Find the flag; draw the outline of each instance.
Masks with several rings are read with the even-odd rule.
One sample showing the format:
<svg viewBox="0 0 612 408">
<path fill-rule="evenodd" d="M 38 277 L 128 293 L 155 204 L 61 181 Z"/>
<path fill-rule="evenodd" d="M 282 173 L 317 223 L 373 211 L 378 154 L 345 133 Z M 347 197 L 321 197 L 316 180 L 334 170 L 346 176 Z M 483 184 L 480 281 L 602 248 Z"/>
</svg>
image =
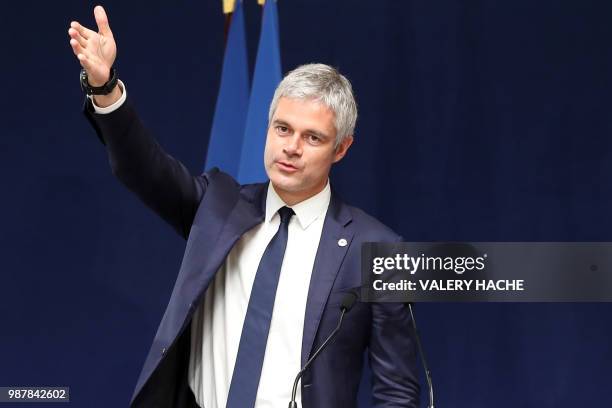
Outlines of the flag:
<svg viewBox="0 0 612 408">
<path fill-rule="evenodd" d="M 275 0 L 270 0 L 265 2 L 261 32 L 259 42 L 252 87 L 250 96 L 238 176 L 238 182 L 243 183 L 248 183 L 266 181 L 267 177 L 263 162 L 264 149 L 268 124 L 268 110 L 275 88 L 281 80 L 281 69 L 277 7 Z"/>
<path fill-rule="evenodd" d="M 220 87 L 215 109 L 205 165 L 205 170 L 215 166 L 235 177 L 239 176 L 238 172 L 244 135 L 246 117 L 249 100 L 249 82 L 244 20 L 242 0 L 236 2 L 227 40 L 223 64 Z"/>
</svg>

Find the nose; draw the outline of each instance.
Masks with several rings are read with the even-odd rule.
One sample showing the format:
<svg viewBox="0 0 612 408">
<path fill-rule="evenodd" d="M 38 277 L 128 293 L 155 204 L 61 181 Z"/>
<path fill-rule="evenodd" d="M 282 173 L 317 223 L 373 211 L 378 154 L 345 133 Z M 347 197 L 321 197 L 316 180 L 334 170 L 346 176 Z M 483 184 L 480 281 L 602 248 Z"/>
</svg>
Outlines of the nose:
<svg viewBox="0 0 612 408">
<path fill-rule="evenodd" d="M 283 148 L 283 152 L 289 156 L 300 156 L 302 153 L 302 140 L 300 135 L 296 133 L 290 137 L 286 138 L 286 143 Z"/>
</svg>

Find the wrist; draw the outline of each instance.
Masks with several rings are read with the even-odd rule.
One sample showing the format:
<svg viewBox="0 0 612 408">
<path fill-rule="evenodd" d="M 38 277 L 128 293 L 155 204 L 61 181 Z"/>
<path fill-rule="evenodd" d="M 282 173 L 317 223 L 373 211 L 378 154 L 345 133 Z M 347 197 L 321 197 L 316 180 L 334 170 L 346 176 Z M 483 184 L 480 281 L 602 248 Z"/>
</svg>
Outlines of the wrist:
<svg viewBox="0 0 612 408">
<path fill-rule="evenodd" d="M 87 71 L 84 69 L 81 70 L 80 79 L 81 87 L 87 95 L 109 95 L 113 90 L 116 86 L 117 82 L 117 74 L 115 69 L 112 66 L 110 69 L 108 82 L 107 81 L 101 85 L 94 83 L 90 83 Z"/>
<path fill-rule="evenodd" d="M 101 87 L 108 82 L 111 78 L 111 69 L 109 68 L 105 76 L 103 81 L 100 81 L 93 78 L 87 77 L 87 81 L 91 87 Z"/>
<path fill-rule="evenodd" d="M 105 95 L 92 95 L 93 101 L 97 107 L 101 108 L 105 108 L 114 104 L 121 98 L 123 91 L 120 85 L 116 84 L 109 94 Z"/>
</svg>

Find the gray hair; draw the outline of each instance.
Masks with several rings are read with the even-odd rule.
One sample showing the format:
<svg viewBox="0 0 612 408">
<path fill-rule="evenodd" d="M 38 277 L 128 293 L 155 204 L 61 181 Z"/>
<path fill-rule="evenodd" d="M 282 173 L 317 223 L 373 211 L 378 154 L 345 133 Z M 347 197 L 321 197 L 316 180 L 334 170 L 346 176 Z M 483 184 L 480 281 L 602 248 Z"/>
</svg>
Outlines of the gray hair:
<svg viewBox="0 0 612 408">
<path fill-rule="evenodd" d="M 287 74 L 276 88 L 269 110 L 269 124 L 281 97 L 312 100 L 320 102 L 332 110 L 335 116 L 336 139 L 335 148 L 346 138 L 353 135 L 357 117 L 357 107 L 350 82 L 333 67 L 323 64 L 306 64 L 298 67 Z"/>
</svg>

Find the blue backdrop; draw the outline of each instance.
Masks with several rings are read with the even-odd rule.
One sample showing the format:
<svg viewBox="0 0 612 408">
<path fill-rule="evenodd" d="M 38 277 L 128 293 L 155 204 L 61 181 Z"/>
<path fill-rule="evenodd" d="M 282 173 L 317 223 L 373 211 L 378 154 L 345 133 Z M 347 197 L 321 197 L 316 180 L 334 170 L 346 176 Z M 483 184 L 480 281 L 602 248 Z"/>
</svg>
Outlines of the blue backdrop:
<svg viewBox="0 0 612 408">
<path fill-rule="evenodd" d="M 434 1 L 278 0 L 283 71 L 305 62 L 324 62 L 339 67 L 353 82 L 361 112 L 354 143 L 346 159 L 334 170 L 332 184 L 347 201 L 370 212 L 410 240 L 539 241 L 612 240 L 612 142 L 611 137 L 612 3 L 605 1 Z M 94 2 L 76 0 L 56 2 L 8 2 L 2 9 L 2 61 L 0 209 L 2 256 L 0 294 L 0 385 L 70 385 L 73 407 L 126 406 L 178 271 L 185 243 L 111 177 L 104 149 L 81 114 L 82 95 L 78 83 L 79 68 L 68 43 L 67 28 L 73 18 L 92 26 Z M 609 405 L 609 364 L 612 359 L 610 304 L 420 304 L 417 312 L 441 407 L 564 407 Z M 197 173 L 203 164 L 220 75 L 223 50 L 223 20 L 220 1 L 109 1 L 105 4 L 118 45 L 118 70 L 142 116 L 166 149 Z M 262 12 L 254 0 L 247 0 L 245 12 L 252 73 Z"/>
</svg>

